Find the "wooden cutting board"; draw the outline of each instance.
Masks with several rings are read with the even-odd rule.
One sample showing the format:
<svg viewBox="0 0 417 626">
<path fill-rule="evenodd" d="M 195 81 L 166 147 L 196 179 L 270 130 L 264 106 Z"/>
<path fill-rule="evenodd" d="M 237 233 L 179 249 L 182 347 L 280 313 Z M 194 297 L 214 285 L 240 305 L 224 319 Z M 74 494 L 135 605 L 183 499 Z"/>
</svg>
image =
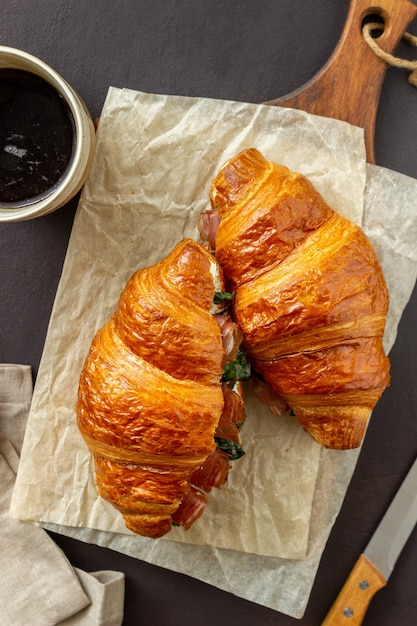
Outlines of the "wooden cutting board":
<svg viewBox="0 0 417 626">
<path fill-rule="evenodd" d="M 332 55 L 324 67 L 305 85 L 289 94 L 267 103 L 271 105 L 285 106 L 304 110 L 311 113 L 347 121 L 364 129 L 367 159 L 371 163 L 375 163 L 374 146 L 374 136 L 377 111 L 383 82 L 388 65 L 374 53 L 364 39 L 362 31 L 364 21 L 378 21 L 383 23 L 383 31 L 378 38 L 378 45 L 385 51 L 392 54 L 410 23 L 417 16 L 417 6 L 409 0 L 377 0 L 373 3 L 368 0 L 351 0 L 346 22 L 340 39 Z"/>
</svg>

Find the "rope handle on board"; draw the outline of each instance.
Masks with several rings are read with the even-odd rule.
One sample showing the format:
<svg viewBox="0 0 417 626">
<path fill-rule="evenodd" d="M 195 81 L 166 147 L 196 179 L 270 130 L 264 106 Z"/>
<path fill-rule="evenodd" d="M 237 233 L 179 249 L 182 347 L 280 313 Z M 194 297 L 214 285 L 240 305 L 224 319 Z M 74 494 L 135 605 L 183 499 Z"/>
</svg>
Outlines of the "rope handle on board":
<svg viewBox="0 0 417 626">
<path fill-rule="evenodd" d="M 363 36 L 366 42 L 375 53 L 379 57 L 392 66 L 409 70 L 410 74 L 408 78 L 409 83 L 416 87 L 417 87 L 417 61 L 409 60 L 397 57 L 388 53 L 381 49 L 377 42 L 377 38 L 372 37 L 372 32 L 383 30 L 383 24 L 376 22 L 371 22 L 363 25 Z M 403 38 L 414 46 L 417 46 L 417 37 L 405 31 Z"/>
</svg>

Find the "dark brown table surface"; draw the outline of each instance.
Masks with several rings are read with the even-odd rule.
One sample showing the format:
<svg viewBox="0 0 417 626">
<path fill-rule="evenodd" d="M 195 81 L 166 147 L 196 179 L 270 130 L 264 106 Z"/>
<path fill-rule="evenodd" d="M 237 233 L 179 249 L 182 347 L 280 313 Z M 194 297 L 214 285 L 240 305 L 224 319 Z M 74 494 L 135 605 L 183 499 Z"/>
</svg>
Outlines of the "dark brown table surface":
<svg viewBox="0 0 417 626">
<path fill-rule="evenodd" d="M 234 0 L 100 0 L 48 0 L 8 2 L 0 0 L 0 44 L 17 47 L 42 58 L 64 76 L 83 97 L 93 117 L 98 117 L 109 85 L 157 93 L 210 97 L 259 103 L 284 95 L 305 83 L 323 66 L 337 43 L 346 18 L 349 0 Z M 326 546 L 304 618 L 297 620 L 238 598 L 193 579 L 96 546 L 53 535 L 72 563 L 87 570 L 116 569 L 126 573 L 125 625 L 163 626 L 234 625 L 282 626 L 297 623 L 311 626 L 320 624 L 356 560 L 361 553 L 417 453 L 417 294 L 416 289 L 401 321 L 398 338 L 391 353 L 392 383 L 374 412 L 361 454 L 341 511 Z M 22 223 L 0 224 L 0 362 L 30 364 L 36 376 L 78 198 L 49 216 Z M 417 178 L 417 89 L 408 84 L 406 70 L 389 69 L 384 83 L 376 126 L 376 159 L 378 164 Z M 367 626 L 414 626 L 417 622 L 417 531 L 413 532 L 386 587 L 377 594 L 363 623 Z M 396 54 L 416 59 L 417 52 L 406 43 L 400 43 Z M 407 29 L 417 35 L 417 21 Z"/>
</svg>

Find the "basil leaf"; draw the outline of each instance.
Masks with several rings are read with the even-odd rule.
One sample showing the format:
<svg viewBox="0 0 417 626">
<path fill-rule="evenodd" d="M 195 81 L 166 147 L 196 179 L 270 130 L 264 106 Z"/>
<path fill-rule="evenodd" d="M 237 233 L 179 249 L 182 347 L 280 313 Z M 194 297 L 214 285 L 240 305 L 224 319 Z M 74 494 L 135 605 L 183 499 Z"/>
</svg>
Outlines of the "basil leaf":
<svg viewBox="0 0 417 626">
<path fill-rule="evenodd" d="M 215 292 L 214 297 L 214 304 L 219 305 L 224 303 L 229 302 L 234 298 L 235 292 Z"/>
<path fill-rule="evenodd" d="M 239 350 L 236 360 L 225 365 L 223 374 L 221 380 L 223 382 L 234 380 L 248 380 L 251 375 L 251 368 L 246 356 L 243 351 Z"/>
<path fill-rule="evenodd" d="M 214 437 L 217 447 L 228 454 L 230 460 L 236 460 L 243 456 L 245 452 L 239 444 L 235 442 L 217 437 Z"/>
</svg>

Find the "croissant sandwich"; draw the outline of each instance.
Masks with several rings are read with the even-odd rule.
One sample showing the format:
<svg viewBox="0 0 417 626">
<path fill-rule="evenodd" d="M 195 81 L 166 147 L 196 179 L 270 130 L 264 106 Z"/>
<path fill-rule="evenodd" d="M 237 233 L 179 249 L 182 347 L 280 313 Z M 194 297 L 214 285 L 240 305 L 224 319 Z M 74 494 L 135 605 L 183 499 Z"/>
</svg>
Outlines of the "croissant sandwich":
<svg viewBox="0 0 417 626">
<path fill-rule="evenodd" d="M 136 272 L 129 281 L 121 294 L 117 309 L 108 322 L 96 333 L 80 376 L 77 406 L 77 424 L 94 459 L 98 493 L 122 513 L 127 527 L 135 533 L 155 538 L 165 535 L 174 524 L 188 528 L 203 512 L 207 502 L 207 492 L 226 483 L 230 461 L 244 453 L 240 445 L 239 428 L 245 419 L 242 389 L 233 363 L 243 362 L 239 348 L 242 337 L 240 331 L 225 309 L 222 274 L 218 264 L 205 247 L 189 239 L 184 239 L 161 262 Z"/>
<path fill-rule="evenodd" d="M 243 332 L 243 348 L 256 374 L 254 381 L 262 397 L 278 412 L 284 407 L 290 407 L 306 431 L 324 447 L 340 449 L 356 448 L 361 444 L 369 415 L 389 381 L 389 361 L 384 353 L 382 341 L 388 305 L 388 294 L 381 268 L 371 243 L 359 227 L 331 209 L 313 186 L 304 176 L 267 161 L 255 148 L 244 151 L 228 161 L 213 180 L 210 193 L 211 208 L 202 214 L 199 225 L 202 238 L 214 251 L 223 271 L 227 289 L 236 291 L 231 313 Z"/>
</svg>

